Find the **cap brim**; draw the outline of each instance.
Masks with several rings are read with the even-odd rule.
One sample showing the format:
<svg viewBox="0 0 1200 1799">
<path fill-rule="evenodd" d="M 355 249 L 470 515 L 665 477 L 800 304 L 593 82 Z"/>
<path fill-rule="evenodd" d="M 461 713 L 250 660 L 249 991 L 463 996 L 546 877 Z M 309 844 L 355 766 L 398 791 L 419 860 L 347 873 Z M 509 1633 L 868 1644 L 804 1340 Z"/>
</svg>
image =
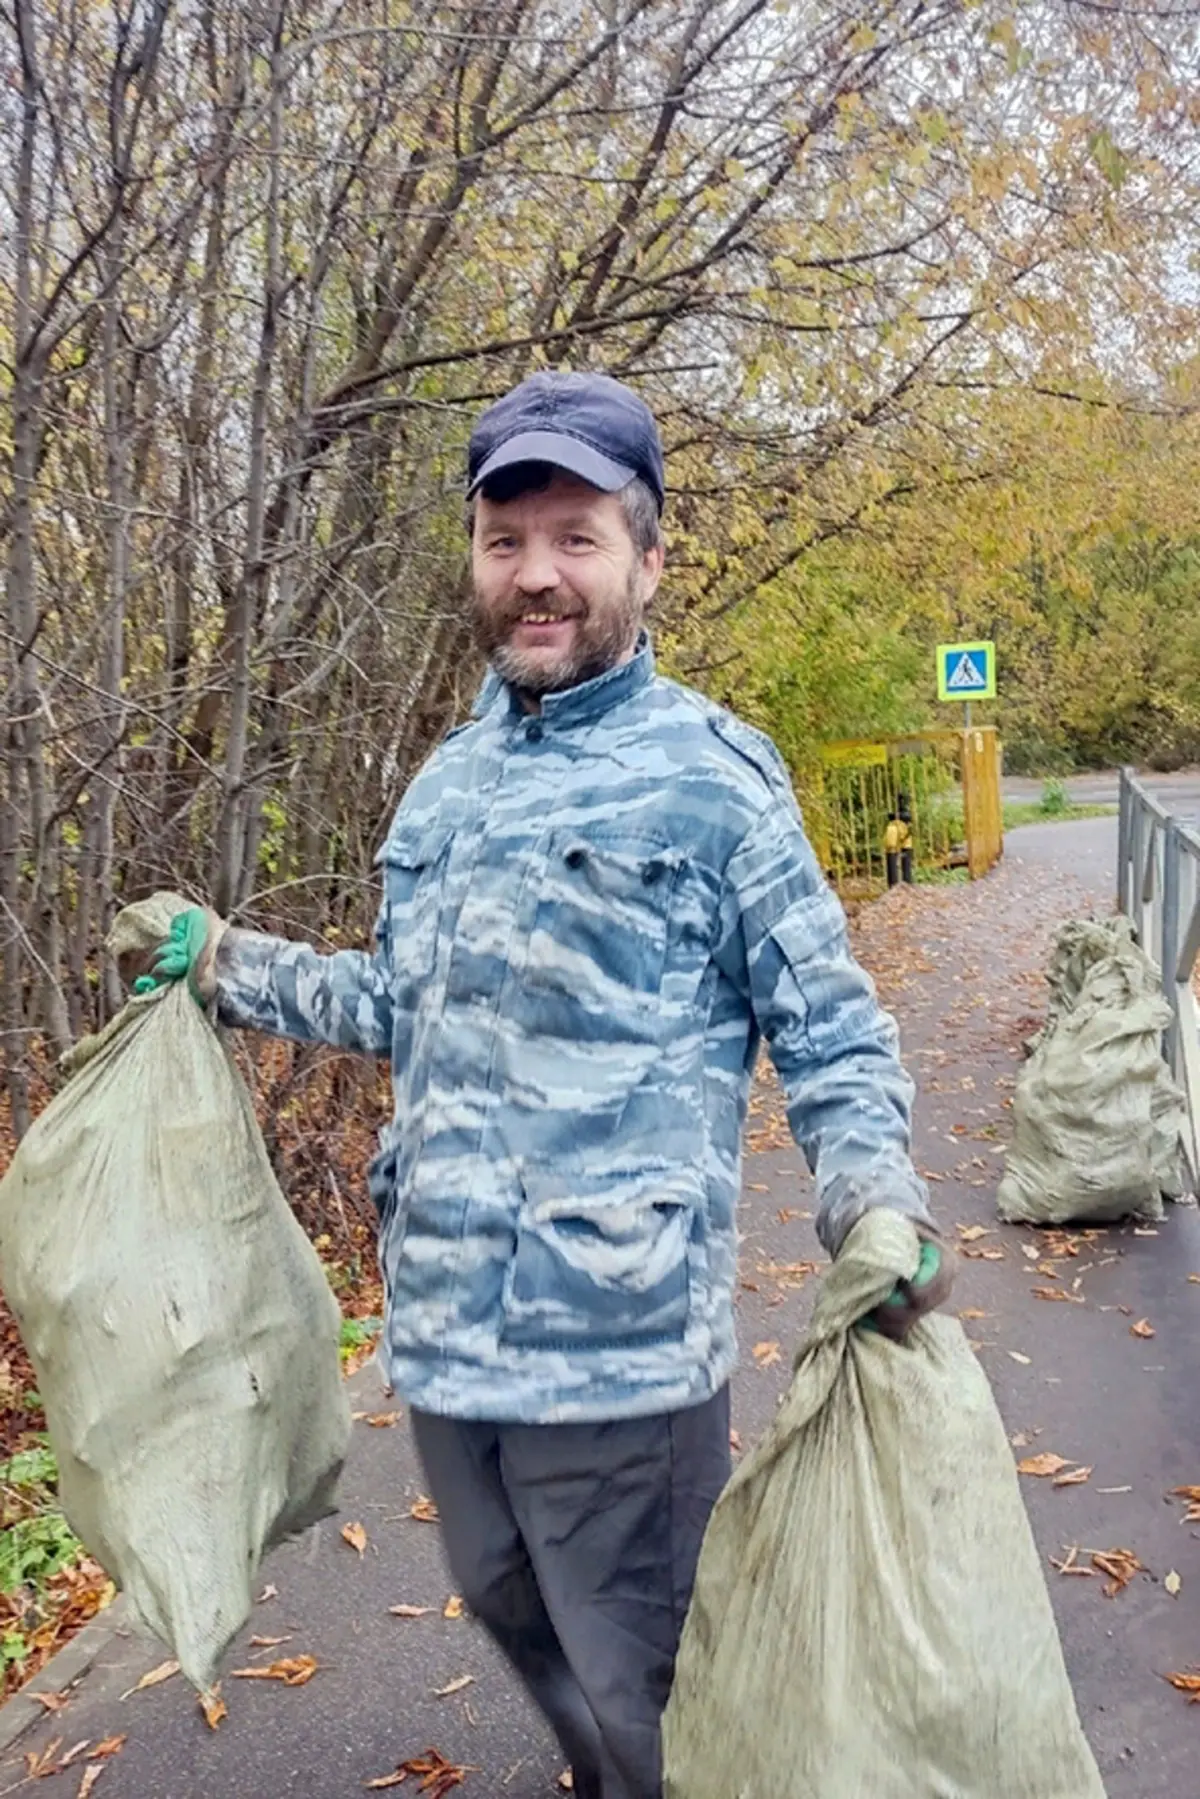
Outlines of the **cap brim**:
<svg viewBox="0 0 1200 1799">
<path fill-rule="evenodd" d="M 550 431 L 534 431 L 517 434 L 500 445 L 481 465 L 468 489 L 467 497 L 472 499 L 489 478 L 500 471 L 524 463 L 545 463 L 563 470 L 604 492 L 617 492 L 635 478 L 637 471 L 606 456 L 578 438 Z"/>
</svg>

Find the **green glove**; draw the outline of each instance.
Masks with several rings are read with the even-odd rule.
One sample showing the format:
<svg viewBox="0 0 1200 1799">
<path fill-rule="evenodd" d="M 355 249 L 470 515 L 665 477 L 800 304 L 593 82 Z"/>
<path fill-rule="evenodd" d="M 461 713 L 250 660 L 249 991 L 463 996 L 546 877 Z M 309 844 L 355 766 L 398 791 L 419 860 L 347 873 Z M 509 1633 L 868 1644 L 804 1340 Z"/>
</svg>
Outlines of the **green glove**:
<svg viewBox="0 0 1200 1799">
<path fill-rule="evenodd" d="M 171 923 L 169 936 L 156 953 L 149 973 L 134 981 L 134 994 L 144 994 L 187 978 L 190 991 L 198 1003 L 203 1003 L 195 982 L 196 965 L 208 945 L 210 929 L 209 915 L 201 908 L 195 906 L 175 915 Z"/>
<path fill-rule="evenodd" d="M 861 1321 L 866 1328 L 878 1331 L 895 1341 L 900 1341 L 919 1318 L 944 1303 L 953 1283 L 953 1265 L 947 1261 L 939 1244 L 929 1239 L 922 1239 L 918 1268 L 911 1281 L 898 1281 L 892 1293 L 871 1313 Z"/>
</svg>

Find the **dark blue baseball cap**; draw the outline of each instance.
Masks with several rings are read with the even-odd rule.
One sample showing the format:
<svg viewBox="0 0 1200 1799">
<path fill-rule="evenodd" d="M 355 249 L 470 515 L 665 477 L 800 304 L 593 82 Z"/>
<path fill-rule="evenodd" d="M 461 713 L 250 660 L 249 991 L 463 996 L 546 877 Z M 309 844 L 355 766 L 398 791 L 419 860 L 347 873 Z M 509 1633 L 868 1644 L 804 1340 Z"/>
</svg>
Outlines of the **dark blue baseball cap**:
<svg viewBox="0 0 1200 1799">
<path fill-rule="evenodd" d="M 468 498 L 473 497 L 490 477 L 517 464 L 536 462 L 558 467 L 603 491 L 616 492 L 639 476 L 653 492 L 661 514 L 664 501 L 664 470 L 662 446 L 654 417 L 647 405 L 629 388 L 609 376 L 587 373 L 538 372 L 526 379 L 482 414 L 471 435 L 468 453 Z"/>
</svg>

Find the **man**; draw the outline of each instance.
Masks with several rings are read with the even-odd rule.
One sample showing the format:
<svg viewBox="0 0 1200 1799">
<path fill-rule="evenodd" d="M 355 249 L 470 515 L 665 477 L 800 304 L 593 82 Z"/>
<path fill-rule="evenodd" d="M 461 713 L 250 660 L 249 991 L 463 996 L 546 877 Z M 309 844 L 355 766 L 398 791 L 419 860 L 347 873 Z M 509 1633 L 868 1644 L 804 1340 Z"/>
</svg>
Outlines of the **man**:
<svg viewBox="0 0 1200 1799">
<path fill-rule="evenodd" d="M 706 1521 L 728 1474 L 739 1141 L 760 1037 L 765 1037 L 788 1096 L 792 1127 L 819 1179 L 821 1239 L 833 1254 L 867 1207 L 895 1206 L 927 1229 L 921 1268 L 874 1320 L 896 1338 L 948 1288 L 908 1149 L 911 1085 L 897 1062 L 895 1031 L 847 950 L 842 914 L 815 866 L 781 761 L 767 740 L 703 698 L 657 676 L 643 624 L 662 571 L 663 455 L 652 414 L 628 388 L 598 375 L 535 374 L 480 418 L 468 450 L 475 626 L 492 668 L 470 722 L 451 733 L 408 790 L 380 855 L 384 890 L 375 951 L 321 955 L 306 946 L 225 928 L 200 911 L 184 915 L 159 963 L 159 979 L 188 974 L 226 1022 L 391 1057 L 396 1111 L 372 1170 L 388 1303 L 383 1356 L 411 1415 L 457 1585 L 526 1683 L 570 1758 L 579 1799 L 655 1799 L 661 1790 L 659 1724 Z"/>
</svg>

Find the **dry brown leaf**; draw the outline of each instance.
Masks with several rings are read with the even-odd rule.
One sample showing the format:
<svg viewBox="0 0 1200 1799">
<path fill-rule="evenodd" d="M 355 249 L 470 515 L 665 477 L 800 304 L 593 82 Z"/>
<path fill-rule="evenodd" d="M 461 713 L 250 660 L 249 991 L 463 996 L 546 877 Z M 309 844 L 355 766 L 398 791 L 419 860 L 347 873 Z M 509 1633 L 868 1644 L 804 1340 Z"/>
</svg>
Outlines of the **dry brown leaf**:
<svg viewBox="0 0 1200 1799">
<path fill-rule="evenodd" d="M 268 1602 L 274 1599 L 278 1596 L 278 1588 L 273 1584 L 269 1584 L 264 1587 L 264 1591 L 260 1594 L 256 1603 L 261 1604 Z"/>
<path fill-rule="evenodd" d="M 60 1760 L 58 1765 L 60 1770 L 65 1770 L 81 1757 L 88 1748 L 90 1743 L 90 1739 L 83 1739 L 72 1747 Z"/>
<path fill-rule="evenodd" d="M 1035 1287 L 1030 1290 L 1034 1297 L 1043 1301 L 1074 1303 L 1085 1303 L 1081 1297 L 1072 1294 L 1061 1288 L 1041 1287 Z"/>
<path fill-rule="evenodd" d="M 98 1761 L 108 1759 L 120 1753 L 127 1740 L 127 1734 L 109 1736 L 97 1744 L 95 1748 L 90 1750 L 87 1757 L 88 1761 Z"/>
<path fill-rule="evenodd" d="M 434 1690 L 433 1696 L 443 1698 L 454 1695 L 474 1683 L 475 1677 L 469 1674 L 464 1674 L 451 1682 L 443 1688 Z"/>
<path fill-rule="evenodd" d="M 241 1669 L 232 1671 L 232 1678 L 252 1680 L 265 1680 L 278 1681 L 290 1687 L 298 1687 L 308 1684 L 320 1665 L 313 1656 L 306 1654 L 291 1658 L 283 1658 L 263 1667 Z"/>
<path fill-rule="evenodd" d="M 758 1183 L 747 1183 L 747 1190 L 756 1193 L 766 1193 L 770 1190 L 768 1184 Z"/>
<path fill-rule="evenodd" d="M 1155 1337 L 1156 1333 L 1155 1329 L 1150 1323 L 1148 1319 L 1142 1319 L 1130 1326 L 1130 1334 L 1141 1339 L 1150 1339 Z"/>
<path fill-rule="evenodd" d="M 1136 1573 L 1143 1571 L 1143 1565 L 1133 1552 L 1121 1547 L 1110 1550 L 1092 1552 L 1091 1561 L 1100 1572 L 1109 1576 L 1109 1583 L 1104 1590 L 1106 1597 L 1115 1598 L 1130 1582 Z"/>
<path fill-rule="evenodd" d="M 1024 1256 L 1028 1259 L 1035 1262 L 1038 1261 L 1042 1253 L 1035 1244 L 1022 1243 L 1020 1247 Z"/>
<path fill-rule="evenodd" d="M 398 1422 L 401 1415 L 399 1411 L 391 1411 L 371 1414 L 362 1416 L 369 1427 L 378 1429 L 394 1427 Z"/>
<path fill-rule="evenodd" d="M 78 1792 L 77 1799 L 86 1799 L 93 1790 L 104 1771 L 104 1763 L 93 1763 L 84 1769 Z"/>
<path fill-rule="evenodd" d="M 1054 1479 L 1052 1484 L 1056 1487 L 1063 1487 L 1084 1484 L 1089 1480 L 1093 1472 L 1093 1466 L 1085 1466 L 1057 1475 Z"/>
<path fill-rule="evenodd" d="M 120 1696 L 125 1700 L 134 1694 L 163 1683 L 179 1673 L 180 1666 L 177 1660 L 168 1660 L 160 1664 L 143 1676 L 136 1685 Z"/>
<path fill-rule="evenodd" d="M 198 1701 L 208 1727 L 215 1731 L 228 1714 L 227 1707 L 221 1694 L 219 1683 L 198 1695 Z"/>
<path fill-rule="evenodd" d="M 1200 1486 L 1183 1486 L 1171 1490 L 1171 1496 L 1182 1498 L 1186 1500 L 1189 1508 L 1183 1520 L 1186 1523 L 1200 1522 Z"/>
<path fill-rule="evenodd" d="M 465 1604 L 462 1596 L 453 1593 L 449 1598 L 444 1608 L 443 1613 L 444 1618 L 448 1620 L 457 1620 L 463 1618 L 465 1611 Z"/>
<path fill-rule="evenodd" d="M 781 1359 L 781 1353 L 778 1341 L 764 1341 L 755 1345 L 752 1352 L 754 1359 L 760 1368 L 768 1368 L 778 1363 Z"/>
<path fill-rule="evenodd" d="M 414 1520 L 422 1522 L 438 1522 L 440 1515 L 434 1501 L 426 1495 L 420 1495 L 410 1508 L 410 1515 Z"/>
<path fill-rule="evenodd" d="M 436 1608 L 429 1606 L 423 1606 L 408 1604 L 399 1604 L 389 1608 L 389 1614 L 404 1618 L 416 1618 L 431 1614 Z"/>
<path fill-rule="evenodd" d="M 1164 1579 L 1164 1588 L 1171 1598 L 1177 1597 L 1182 1587 L 1182 1579 L 1176 1570 L 1170 1570 Z"/>
<path fill-rule="evenodd" d="M 960 1223 L 955 1226 L 963 1243 L 972 1243 L 993 1234 L 991 1230 L 978 1224 L 967 1226 Z"/>
<path fill-rule="evenodd" d="M 1060 1574 L 1088 1577 L 1093 1577 L 1095 1570 L 1077 1564 L 1078 1546 L 1072 1546 L 1067 1550 L 1064 1561 L 1058 1562 L 1051 1556 L 1050 1563 Z"/>
<path fill-rule="evenodd" d="M 62 1693 L 56 1692 L 54 1693 L 36 1693 L 28 1696 L 33 1700 L 41 1704 L 48 1713 L 56 1713 L 62 1710 L 69 1702 L 69 1695 Z"/>
<path fill-rule="evenodd" d="M 1009 1350 L 1007 1352 L 1011 1359 L 1023 1366 L 1027 1366 L 1031 1365 L 1031 1358 L 1020 1352 Z"/>
<path fill-rule="evenodd" d="M 341 1532 L 342 1539 L 359 1554 L 360 1558 L 364 1556 L 368 1541 L 367 1533 L 361 1522 L 353 1521 L 343 1526 Z"/>
<path fill-rule="evenodd" d="M 957 1316 L 961 1320 L 980 1320 L 988 1318 L 991 1314 L 979 1308 L 967 1308 L 958 1312 Z"/>
<path fill-rule="evenodd" d="M 569 1767 L 559 1777 L 558 1784 L 563 1791 L 574 1792 L 574 1786 L 573 1773 Z"/>
<path fill-rule="evenodd" d="M 1190 1703 L 1200 1703 L 1200 1674 L 1190 1673 L 1169 1673 L 1162 1677 L 1176 1689 L 1191 1695 Z"/>
<path fill-rule="evenodd" d="M 255 1635 L 250 1638 L 250 1646 L 258 1648 L 271 1648 L 279 1646 L 291 1640 L 290 1636 L 277 1636 Z"/>
<path fill-rule="evenodd" d="M 27 1751 L 24 1756 L 28 1779 L 39 1779 L 58 1772 L 57 1755 L 63 1738 L 56 1738 L 41 1751 Z"/>
<path fill-rule="evenodd" d="M 731 1451 L 736 1455 L 740 1454 L 742 1450 L 742 1441 L 739 1432 L 735 1429 L 731 1429 L 729 1435 L 729 1439 Z"/>
<path fill-rule="evenodd" d="M 1190 1273 L 1187 1278 L 1190 1284 L 1196 1284 L 1200 1285 L 1200 1274 L 1194 1273 Z"/>
<path fill-rule="evenodd" d="M 464 1766 L 457 1766 L 447 1761 L 436 1748 L 428 1748 L 422 1755 L 411 1758 L 398 1766 L 391 1774 L 364 1783 L 368 1790 L 381 1790 L 396 1787 L 404 1783 L 411 1774 L 419 1777 L 418 1791 L 429 1799 L 443 1799 L 455 1788 L 463 1784 L 469 1769 Z"/>
<path fill-rule="evenodd" d="M 1044 1452 L 1025 1459 L 1017 1464 L 1017 1471 L 1022 1474 L 1035 1477 L 1053 1477 L 1072 1465 L 1069 1460 L 1051 1452 Z"/>
<path fill-rule="evenodd" d="M 1006 1259 L 1004 1249 L 997 1247 L 974 1248 L 969 1246 L 961 1248 L 960 1254 L 967 1259 L 979 1259 L 991 1261 L 997 1261 Z"/>
</svg>

